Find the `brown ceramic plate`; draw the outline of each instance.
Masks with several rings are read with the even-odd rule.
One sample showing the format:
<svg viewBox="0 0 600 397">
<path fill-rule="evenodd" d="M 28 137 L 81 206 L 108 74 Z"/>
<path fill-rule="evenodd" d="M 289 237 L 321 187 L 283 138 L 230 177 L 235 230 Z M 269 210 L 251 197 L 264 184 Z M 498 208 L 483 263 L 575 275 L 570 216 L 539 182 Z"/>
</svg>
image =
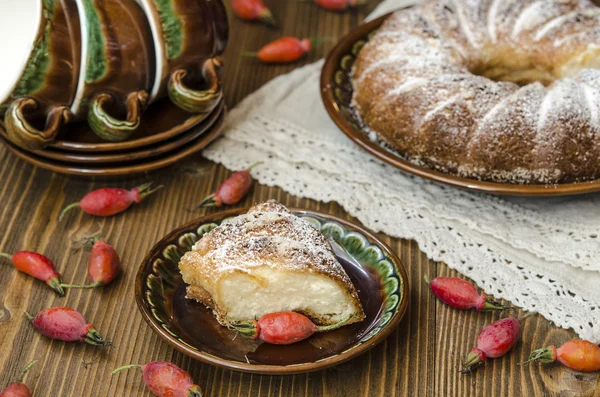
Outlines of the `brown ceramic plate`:
<svg viewBox="0 0 600 397">
<path fill-rule="evenodd" d="M 354 142 L 375 157 L 404 171 L 427 179 L 456 187 L 478 192 L 520 196 L 551 196 L 580 194 L 600 191 L 600 180 L 586 182 L 548 185 L 530 185 L 497 183 L 465 178 L 443 173 L 415 165 L 399 155 L 370 140 L 351 106 L 352 93 L 353 89 L 350 80 L 350 72 L 355 59 L 361 48 L 389 15 L 388 14 L 356 28 L 343 38 L 330 52 L 323 67 L 320 82 L 322 100 L 330 116 L 339 128 Z"/>
<path fill-rule="evenodd" d="M 83 176 L 100 176 L 105 177 L 112 176 L 131 175 L 148 172 L 169 166 L 183 159 L 188 156 L 201 150 L 208 146 L 213 140 L 217 138 L 222 131 L 225 117 L 226 109 L 224 109 L 212 128 L 197 139 L 184 147 L 161 157 L 145 162 L 141 162 L 130 164 L 115 164 L 106 167 L 77 165 L 41 158 L 31 153 L 17 147 L 0 136 L 0 141 L 2 141 L 13 154 L 26 161 L 41 168 L 55 172 L 65 174 Z"/>
<path fill-rule="evenodd" d="M 406 272 L 399 258 L 380 240 L 373 234 L 360 226 L 330 215 L 296 209 L 294 213 L 310 222 L 325 235 L 336 240 L 357 265 L 338 257 L 356 287 L 367 318 L 362 322 L 343 327 L 338 330 L 317 334 L 299 343 L 285 346 L 268 344 L 245 338 L 219 324 L 210 310 L 196 302 L 185 298 L 185 286 L 178 269 L 179 259 L 206 233 L 228 218 L 244 213 L 248 209 L 234 209 L 202 217 L 172 231 L 153 247 L 140 266 L 136 278 L 135 295 L 138 306 L 144 318 L 153 330 L 162 338 L 182 352 L 203 362 L 238 371 L 265 374 L 290 374 L 319 370 L 341 363 L 367 351 L 385 338 L 399 323 L 407 308 L 409 295 Z"/>
<path fill-rule="evenodd" d="M 96 136 L 86 123 L 76 123 L 67 125 L 57 140 L 48 146 L 49 148 L 74 152 L 107 152 L 131 150 L 165 141 L 186 132 L 204 120 L 209 114 L 194 114 L 188 113 L 178 108 L 167 99 L 163 99 L 150 105 L 143 115 L 140 127 L 129 140 L 122 142 L 107 142 Z"/>
<path fill-rule="evenodd" d="M 224 106 L 224 102 L 222 100 L 215 110 L 204 120 L 189 131 L 163 143 L 141 148 L 139 150 L 116 153 L 96 154 L 92 153 L 78 152 L 72 153 L 50 149 L 43 149 L 32 153 L 40 157 L 62 162 L 92 165 L 98 164 L 103 165 L 114 163 L 123 163 L 144 160 L 166 154 L 176 149 L 193 141 L 209 130 L 215 122 L 220 116 Z M 0 135 L 7 139 L 5 131 L 0 127 Z"/>
</svg>

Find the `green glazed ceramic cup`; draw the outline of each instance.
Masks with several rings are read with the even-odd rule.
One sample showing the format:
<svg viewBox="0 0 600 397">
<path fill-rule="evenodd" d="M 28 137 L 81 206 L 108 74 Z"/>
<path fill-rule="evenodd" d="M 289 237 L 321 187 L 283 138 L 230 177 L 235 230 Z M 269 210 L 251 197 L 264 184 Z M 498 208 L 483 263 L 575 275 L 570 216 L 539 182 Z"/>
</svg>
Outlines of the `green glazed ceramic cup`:
<svg viewBox="0 0 600 397">
<path fill-rule="evenodd" d="M 82 50 L 81 55 L 81 70 L 77 92 L 71 110 L 78 119 L 87 119 L 89 125 L 97 135 L 106 140 L 116 142 L 128 139 L 140 125 L 140 118 L 148 102 L 148 95 L 154 76 L 154 55 L 150 28 L 142 10 L 134 0 L 67 0 L 76 3 L 81 19 Z"/>
<path fill-rule="evenodd" d="M 71 113 L 69 109 L 75 95 L 80 67 L 80 44 L 79 21 L 76 7 L 67 0 L 3 0 L 2 5 L 2 24 L 0 24 L 0 45 L 4 60 L 0 65 L 0 114 L 4 115 L 5 126 L 10 140 L 19 146 L 31 150 L 41 149 L 55 139 L 61 127 L 71 119 Z"/>
<path fill-rule="evenodd" d="M 223 64 L 218 56 L 224 50 L 228 35 L 228 24 L 225 9 L 221 0 L 138 0 L 146 15 L 151 27 L 156 55 L 156 78 L 150 94 L 150 102 L 168 94 L 172 102 L 182 109 L 191 113 L 210 113 L 222 98 L 222 91 L 219 79 L 219 71 Z"/>
</svg>

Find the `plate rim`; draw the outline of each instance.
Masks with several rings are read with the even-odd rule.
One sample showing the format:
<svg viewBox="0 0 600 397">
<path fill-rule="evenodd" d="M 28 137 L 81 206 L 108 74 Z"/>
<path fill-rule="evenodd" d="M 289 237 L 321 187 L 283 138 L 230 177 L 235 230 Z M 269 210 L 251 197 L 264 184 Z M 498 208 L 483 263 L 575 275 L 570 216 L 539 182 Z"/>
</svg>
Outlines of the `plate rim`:
<svg viewBox="0 0 600 397">
<path fill-rule="evenodd" d="M 135 281 L 134 294 L 138 309 L 145 321 L 150 327 L 163 340 L 185 355 L 205 363 L 219 367 L 245 373 L 272 375 L 287 375 L 311 372 L 325 369 L 343 363 L 364 353 L 388 337 L 393 330 L 400 324 L 408 309 L 410 297 L 409 279 L 404 264 L 395 252 L 383 241 L 372 232 L 360 224 L 343 219 L 335 215 L 326 214 L 319 211 L 292 207 L 287 208 L 294 214 L 313 214 L 329 221 L 337 222 L 348 228 L 356 230 L 378 246 L 389 257 L 399 276 L 402 286 L 402 295 L 396 311 L 386 326 L 378 333 L 370 339 L 349 351 L 322 359 L 316 362 L 286 365 L 270 365 L 245 363 L 223 358 L 198 350 L 192 350 L 164 330 L 154 321 L 149 309 L 144 303 L 144 281 L 145 269 L 150 261 L 156 254 L 163 242 L 171 240 L 179 235 L 185 230 L 198 225 L 224 219 L 246 213 L 251 207 L 245 207 L 220 211 L 202 216 L 175 228 L 157 241 L 145 256 L 138 268 Z"/>
<path fill-rule="evenodd" d="M 184 148 L 175 149 L 175 153 L 167 153 L 157 159 L 130 165 L 113 165 L 109 167 L 86 167 L 81 165 L 71 164 L 57 164 L 38 157 L 32 152 L 27 152 L 15 147 L 12 143 L 7 141 L 0 135 L 0 140 L 7 148 L 10 152 L 24 161 L 39 168 L 62 174 L 86 177 L 113 177 L 125 175 L 134 175 L 156 170 L 167 167 L 205 148 L 216 139 L 223 131 L 228 107 L 224 107 L 221 113 L 209 131 L 204 133 L 189 145 Z"/>
<path fill-rule="evenodd" d="M 334 76 L 340 60 L 358 40 L 363 38 L 383 23 L 394 12 L 390 12 L 369 22 L 363 24 L 353 29 L 341 39 L 330 51 L 321 70 L 320 81 L 321 98 L 327 112 L 332 120 L 347 137 L 371 155 L 403 171 L 429 180 L 469 191 L 511 196 L 561 196 L 591 193 L 600 191 L 600 179 L 583 182 L 544 185 L 538 184 L 513 184 L 484 181 L 466 178 L 444 173 L 416 165 L 371 141 L 363 131 L 357 131 L 347 120 L 341 112 L 335 98 L 334 87 Z"/>
<path fill-rule="evenodd" d="M 194 127 L 207 118 L 212 112 L 204 114 L 197 114 L 189 113 L 190 116 L 182 122 L 172 126 L 168 129 L 142 138 L 120 142 L 110 142 L 88 143 L 77 142 L 73 141 L 57 140 L 49 144 L 48 148 L 64 151 L 88 153 L 103 152 L 122 151 L 136 149 L 165 141 L 178 136 Z M 163 103 L 169 104 L 167 99 L 162 99 Z M 225 102 L 223 97 L 218 103 Z"/>
<path fill-rule="evenodd" d="M 55 161 L 67 163 L 71 163 L 77 166 L 82 165 L 105 165 L 151 159 L 167 154 L 180 148 L 185 145 L 198 139 L 209 130 L 217 121 L 221 115 L 225 104 L 221 101 L 214 110 L 208 114 L 208 117 L 193 127 L 188 131 L 172 138 L 158 143 L 152 146 L 142 146 L 131 151 L 117 152 L 101 152 L 98 154 L 91 152 L 68 152 L 61 150 L 57 150 L 49 148 L 31 152 L 36 156 Z M 6 140 L 8 138 L 4 129 L 0 127 L 0 135 Z M 93 160 L 85 159 L 89 156 Z"/>
</svg>

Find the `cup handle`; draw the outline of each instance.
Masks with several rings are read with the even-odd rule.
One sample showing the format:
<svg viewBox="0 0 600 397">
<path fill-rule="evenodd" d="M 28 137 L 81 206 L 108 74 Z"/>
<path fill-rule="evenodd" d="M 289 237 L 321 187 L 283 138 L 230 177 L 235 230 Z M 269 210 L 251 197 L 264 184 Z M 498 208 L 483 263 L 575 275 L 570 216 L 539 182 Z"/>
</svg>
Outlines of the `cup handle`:
<svg viewBox="0 0 600 397">
<path fill-rule="evenodd" d="M 137 91 L 129 94 L 126 99 L 127 115 L 126 120 L 120 120 L 110 115 L 105 109 L 105 105 L 113 103 L 115 99 L 111 94 L 103 93 L 96 96 L 91 103 L 88 112 L 88 123 L 95 134 L 106 141 L 117 142 L 123 141 L 129 139 L 135 131 L 139 128 L 141 120 L 141 116 L 148 102 L 148 95 L 146 91 Z"/>
<path fill-rule="evenodd" d="M 210 113 L 222 99 L 222 88 L 220 83 L 219 72 L 222 66 L 222 61 L 218 56 L 205 61 L 202 68 L 202 74 L 205 81 L 210 85 L 208 89 L 204 90 L 195 90 L 188 87 L 183 81 L 188 73 L 185 69 L 179 69 L 174 71 L 169 80 L 168 87 L 168 94 L 170 99 L 175 105 L 184 110 L 191 113 Z"/>
<path fill-rule="evenodd" d="M 5 117 L 5 127 L 10 140 L 17 145 L 28 150 L 38 150 L 42 149 L 54 140 L 58 134 L 62 126 L 70 121 L 73 116 L 68 107 L 62 106 L 53 107 L 47 114 L 44 130 L 39 130 L 32 125 L 27 119 L 27 115 L 39 111 L 40 105 L 36 99 L 29 97 L 21 97 L 12 102 L 8 108 Z"/>
</svg>

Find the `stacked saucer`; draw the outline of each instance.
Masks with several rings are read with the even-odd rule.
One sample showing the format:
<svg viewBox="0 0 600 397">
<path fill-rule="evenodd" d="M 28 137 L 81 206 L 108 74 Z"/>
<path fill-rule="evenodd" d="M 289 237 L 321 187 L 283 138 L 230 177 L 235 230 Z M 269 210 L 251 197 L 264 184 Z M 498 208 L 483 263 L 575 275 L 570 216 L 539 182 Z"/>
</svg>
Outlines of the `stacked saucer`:
<svg viewBox="0 0 600 397">
<path fill-rule="evenodd" d="M 9 0 L 6 10 L 11 17 L 0 29 L 11 33 L 0 37 L 9 59 L 0 68 L 0 140 L 17 156 L 40 167 L 67 174 L 109 176 L 146 172 L 167 166 L 207 146 L 221 131 L 225 110 L 219 71 L 222 66 L 219 56 L 225 48 L 228 28 L 225 10 L 220 0 L 172 0 L 167 3 L 154 0 Z"/>
<path fill-rule="evenodd" d="M 225 116 L 225 108 L 223 99 L 209 115 L 190 115 L 175 106 L 167 100 L 162 100 L 148 107 L 148 117 L 143 120 L 141 126 L 130 140 L 119 142 L 104 142 L 93 133 L 85 123 L 77 123 L 70 125 L 58 139 L 44 149 L 33 151 L 28 151 L 10 142 L 1 122 L 0 125 L 0 139 L 12 153 L 24 160 L 42 168 L 60 173 L 85 176 L 113 176 L 143 173 L 169 166 L 184 158 L 205 148 L 220 134 Z"/>
</svg>

